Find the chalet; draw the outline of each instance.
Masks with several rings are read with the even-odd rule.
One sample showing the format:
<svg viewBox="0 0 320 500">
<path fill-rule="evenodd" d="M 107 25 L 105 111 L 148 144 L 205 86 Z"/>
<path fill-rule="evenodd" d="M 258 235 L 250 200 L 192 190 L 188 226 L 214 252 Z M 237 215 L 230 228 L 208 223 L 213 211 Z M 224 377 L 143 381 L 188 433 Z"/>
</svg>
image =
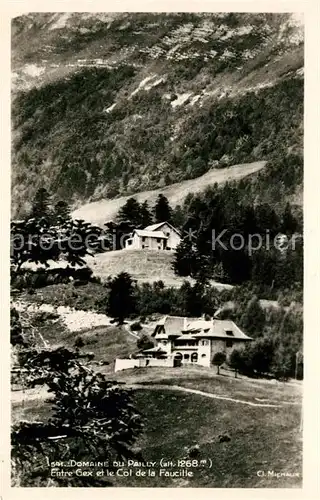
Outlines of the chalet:
<svg viewBox="0 0 320 500">
<path fill-rule="evenodd" d="M 126 241 L 125 246 L 126 249 L 138 249 L 161 250 L 175 250 L 180 242 L 181 238 L 180 232 L 168 222 L 163 222 L 151 225 L 150 225 L 143 229 L 135 229 Z"/>
<path fill-rule="evenodd" d="M 209 367 L 211 364 L 213 356 L 216 352 L 225 352 L 227 356 L 231 353 L 234 348 L 242 346 L 251 341 L 252 339 L 242 332 L 238 326 L 231 320 L 221 320 L 215 319 L 207 320 L 200 318 L 185 318 L 181 317 L 167 316 L 158 322 L 152 335 L 156 342 L 158 350 L 165 351 L 168 357 L 173 358 L 174 361 L 185 364 L 194 363 Z"/>
<path fill-rule="evenodd" d="M 156 345 L 139 353 L 134 359 L 126 360 L 116 360 L 115 371 L 133 367 L 157 366 L 170 367 L 184 365 L 198 364 L 207 367 L 211 367 L 213 357 L 216 352 L 224 352 L 228 358 L 233 349 L 238 348 L 245 345 L 252 340 L 231 320 L 220 320 L 215 318 L 208 320 L 201 318 L 187 318 L 175 316 L 166 316 L 157 323 L 152 334 Z"/>
</svg>

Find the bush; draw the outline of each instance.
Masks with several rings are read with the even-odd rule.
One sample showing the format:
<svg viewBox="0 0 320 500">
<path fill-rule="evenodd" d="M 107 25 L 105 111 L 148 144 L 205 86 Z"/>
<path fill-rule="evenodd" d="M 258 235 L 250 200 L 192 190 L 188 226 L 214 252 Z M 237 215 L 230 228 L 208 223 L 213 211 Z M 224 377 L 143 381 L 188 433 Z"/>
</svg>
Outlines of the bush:
<svg viewBox="0 0 320 500">
<path fill-rule="evenodd" d="M 219 370 L 221 365 L 226 361 L 226 354 L 223 352 L 216 352 L 213 357 L 212 361 L 213 365 L 217 366 L 217 374 L 221 373 L 220 372 Z"/>
<path fill-rule="evenodd" d="M 85 344 L 85 343 L 82 337 L 80 336 L 78 337 L 77 337 L 74 343 L 74 346 L 78 348 L 82 348 Z"/>
<path fill-rule="evenodd" d="M 78 287 L 87 285 L 88 284 L 88 280 L 84 280 L 76 279 L 78 280 L 74 280 L 73 285 L 74 287 Z"/>
<path fill-rule="evenodd" d="M 138 331 L 142 330 L 142 326 L 141 326 L 140 322 L 135 322 L 131 324 L 130 329 L 133 331 Z"/>
<path fill-rule="evenodd" d="M 154 343 L 150 337 L 148 335 L 144 334 L 137 340 L 137 347 L 141 350 L 149 349 L 153 347 L 154 347 Z"/>
<path fill-rule="evenodd" d="M 218 438 L 219 443 L 226 442 L 230 442 L 231 440 L 231 436 L 230 438 L 229 434 L 225 433 L 224 434 L 220 434 L 218 437 Z"/>
<path fill-rule="evenodd" d="M 36 326 L 41 326 L 45 323 L 49 321 L 53 321 L 59 319 L 59 314 L 55 312 L 42 311 L 38 311 L 33 317 L 33 321 Z"/>
<path fill-rule="evenodd" d="M 200 453 L 200 446 L 198 444 L 191 446 L 188 450 L 188 456 L 191 458 L 195 458 L 199 457 Z"/>
<path fill-rule="evenodd" d="M 245 362 L 243 354 L 243 349 L 234 349 L 231 353 L 229 359 L 229 366 L 235 370 L 235 377 L 237 377 L 237 373 L 239 372 L 243 372 L 244 368 L 244 362 Z"/>
</svg>

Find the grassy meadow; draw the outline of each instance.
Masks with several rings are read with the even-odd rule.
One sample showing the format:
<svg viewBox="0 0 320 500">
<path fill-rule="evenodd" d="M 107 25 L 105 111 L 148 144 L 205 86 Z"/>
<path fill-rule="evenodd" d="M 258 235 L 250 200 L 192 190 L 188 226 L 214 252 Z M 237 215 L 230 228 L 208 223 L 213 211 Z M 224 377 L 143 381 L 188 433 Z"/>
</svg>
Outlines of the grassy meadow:
<svg viewBox="0 0 320 500">
<path fill-rule="evenodd" d="M 230 372 L 222 369 L 222 376 L 217 376 L 214 370 L 193 367 L 163 370 L 157 368 L 134 370 L 113 374 L 112 378 L 127 383 L 128 388 L 133 387 L 133 402 L 143 415 L 145 426 L 144 431 L 136 443 L 135 449 L 142 452 L 144 460 L 158 461 L 162 458 L 175 460 L 187 458 L 189 448 L 197 445 L 199 449 L 199 460 L 212 460 L 212 468 L 208 466 L 193 468 L 193 477 L 159 477 L 156 465 L 156 477 L 118 477 L 112 482 L 115 487 L 195 487 L 232 488 L 241 487 L 296 488 L 301 487 L 302 467 L 302 438 L 300 426 L 301 412 L 301 384 L 272 382 L 263 380 L 235 379 Z M 15 400 L 12 405 L 13 421 L 22 419 L 33 420 L 46 419 L 50 414 L 51 405 L 45 394 L 39 394 L 39 398 Z M 230 400 L 214 399 L 206 396 L 174 390 L 177 385 L 190 389 L 197 389 L 207 393 L 230 398 Z M 220 435 L 227 435 L 230 440 L 220 443 Z M 272 475 L 272 471 L 283 474 L 279 477 Z M 250 406 L 245 402 L 252 402 L 258 406 Z M 258 471 L 264 471 L 265 476 L 258 475 Z M 266 402 L 274 406 L 263 406 Z M 109 367 L 101 367 L 102 372 Z M 293 476 L 284 476 L 288 472 Z"/>
</svg>

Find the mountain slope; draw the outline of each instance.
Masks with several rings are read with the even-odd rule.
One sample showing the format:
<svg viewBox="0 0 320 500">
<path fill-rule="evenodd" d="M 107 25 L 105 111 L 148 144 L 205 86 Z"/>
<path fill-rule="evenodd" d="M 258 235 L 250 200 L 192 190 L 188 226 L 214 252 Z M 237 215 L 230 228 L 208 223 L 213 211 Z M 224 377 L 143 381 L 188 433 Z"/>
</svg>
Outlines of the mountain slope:
<svg viewBox="0 0 320 500">
<path fill-rule="evenodd" d="M 133 194 L 139 191 L 160 188 L 173 183 L 198 177 L 213 168 L 221 168 L 235 164 L 283 158 L 288 154 L 302 154 L 303 82 L 303 32 L 292 16 L 285 14 L 148 14 L 90 14 L 66 13 L 62 14 L 32 14 L 13 19 L 13 106 L 13 163 L 12 190 L 14 215 L 24 211 L 37 188 L 44 185 L 58 198 L 66 199 L 78 207 L 88 201 Z"/>
<path fill-rule="evenodd" d="M 141 203 L 147 201 L 150 205 L 154 205 L 156 199 L 160 193 L 166 196 L 170 203 L 171 207 L 175 207 L 183 202 L 187 195 L 191 193 L 202 193 L 207 187 L 216 183 L 221 184 L 233 180 L 238 180 L 258 172 L 265 166 L 265 162 L 254 162 L 249 164 L 235 165 L 229 168 L 211 170 L 205 174 L 195 179 L 182 181 L 182 182 L 173 184 L 160 189 L 135 193 L 135 198 Z M 106 221 L 114 220 L 121 206 L 125 204 L 129 197 L 122 196 L 111 200 L 102 200 L 86 204 L 77 209 L 72 213 L 74 219 L 79 218 L 103 227 Z"/>
</svg>

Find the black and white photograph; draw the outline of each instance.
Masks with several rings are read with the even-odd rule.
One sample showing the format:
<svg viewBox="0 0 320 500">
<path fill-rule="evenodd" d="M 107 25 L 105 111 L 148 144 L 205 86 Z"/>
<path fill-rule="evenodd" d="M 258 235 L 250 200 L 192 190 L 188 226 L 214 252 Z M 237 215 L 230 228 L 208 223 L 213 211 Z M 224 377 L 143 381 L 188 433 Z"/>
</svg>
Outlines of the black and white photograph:
<svg viewBox="0 0 320 500">
<path fill-rule="evenodd" d="M 11 196 L 10 257 L 11 488 L 232 488 L 301 489 L 303 484 L 304 272 L 304 208 L 304 14 L 297 12 L 26 12 L 11 19 Z"/>
</svg>

